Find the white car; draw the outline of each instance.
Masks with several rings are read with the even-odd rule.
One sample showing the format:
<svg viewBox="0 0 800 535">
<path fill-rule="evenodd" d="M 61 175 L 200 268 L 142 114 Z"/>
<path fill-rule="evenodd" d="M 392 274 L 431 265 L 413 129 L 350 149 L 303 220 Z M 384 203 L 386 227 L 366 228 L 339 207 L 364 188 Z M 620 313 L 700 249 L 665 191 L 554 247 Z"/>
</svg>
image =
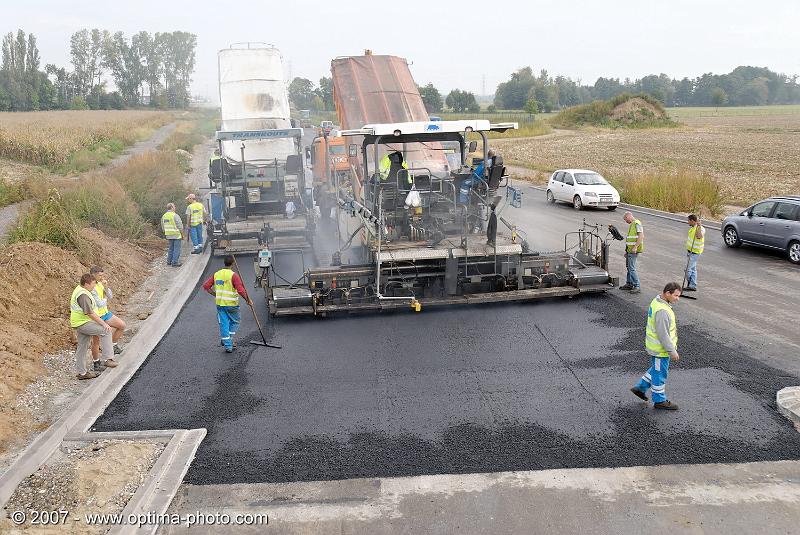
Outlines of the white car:
<svg viewBox="0 0 800 535">
<path fill-rule="evenodd" d="M 548 181 L 546 193 L 548 201 L 553 204 L 557 201 L 569 202 L 576 210 L 580 210 L 587 206 L 598 207 L 604 207 L 610 210 L 615 210 L 620 202 L 619 192 L 595 171 L 578 169 L 565 169 L 555 171 Z"/>
</svg>

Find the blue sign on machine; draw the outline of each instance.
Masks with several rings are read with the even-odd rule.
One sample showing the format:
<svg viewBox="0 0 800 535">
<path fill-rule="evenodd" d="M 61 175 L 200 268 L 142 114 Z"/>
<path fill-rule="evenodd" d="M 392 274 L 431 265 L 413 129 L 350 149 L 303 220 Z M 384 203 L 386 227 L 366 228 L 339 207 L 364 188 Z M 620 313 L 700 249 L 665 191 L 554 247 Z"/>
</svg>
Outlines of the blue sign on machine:
<svg viewBox="0 0 800 535">
<path fill-rule="evenodd" d="M 249 130 L 243 131 L 217 131 L 215 139 L 219 141 L 248 140 L 261 139 L 284 138 L 301 137 L 304 131 L 299 128 L 290 128 L 288 129 Z"/>
</svg>

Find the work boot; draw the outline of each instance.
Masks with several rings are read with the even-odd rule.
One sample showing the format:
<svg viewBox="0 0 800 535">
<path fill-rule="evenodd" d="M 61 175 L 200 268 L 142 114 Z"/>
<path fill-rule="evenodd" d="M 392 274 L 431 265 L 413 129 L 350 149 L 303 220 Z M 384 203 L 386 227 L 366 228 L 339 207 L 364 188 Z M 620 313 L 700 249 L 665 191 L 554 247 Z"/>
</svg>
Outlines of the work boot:
<svg viewBox="0 0 800 535">
<path fill-rule="evenodd" d="M 77 374 L 77 379 L 80 380 L 84 380 L 93 379 L 99 376 L 99 373 L 97 373 L 93 371 L 87 371 L 86 373 L 82 374 Z"/>
<path fill-rule="evenodd" d="M 106 366 L 101 362 L 102 361 L 97 360 L 93 361 L 93 371 L 99 374 L 106 369 Z"/>
<path fill-rule="evenodd" d="M 117 367 L 118 363 L 112 359 L 111 358 L 104 360 L 103 364 L 105 367 L 110 368 Z"/>
<path fill-rule="evenodd" d="M 654 405 L 654 409 L 665 410 L 678 410 L 679 408 L 678 406 L 670 401 L 665 401 L 663 402 L 655 403 Z"/>
<path fill-rule="evenodd" d="M 630 390 L 632 393 L 641 399 L 645 401 L 649 400 L 648 396 L 642 391 L 635 387 L 632 387 Z"/>
<path fill-rule="evenodd" d="M 682 289 L 682 291 L 686 291 L 693 292 L 697 291 L 697 288 L 695 287 L 686 287 Z"/>
<path fill-rule="evenodd" d="M 641 293 L 641 291 L 640 287 L 633 287 L 635 288 L 631 288 L 630 293 L 633 294 L 637 294 Z"/>
<path fill-rule="evenodd" d="M 233 341 L 232 343 L 232 347 L 235 348 L 237 347 L 237 345 L 236 341 Z M 225 347 L 224 341 L 223 343 L 221 340 L 220 345 L 223 347 Z"/>
<path fill-rule="evenodd" d="M 191 254 L 199 254 L 201 251 L 197 249 L 195 249 L 191 251 Z"/>
<path fill-rule="evenodd" d="M 633 288 L 630 284 L 626 284 L 619 287 L 620 290 L 630 290 Z"/>
<path fill-rule="evenodd" d="M 226 347 L 225 350 L 226 353 L 233 353 L 234 351 L 234 347 Z"/>
<path fill-rule="evenodd" d="M 178 267 L 182 266 L 182 262 L 178 262 L 170 265 L 173 267 Z"/>
</svg>

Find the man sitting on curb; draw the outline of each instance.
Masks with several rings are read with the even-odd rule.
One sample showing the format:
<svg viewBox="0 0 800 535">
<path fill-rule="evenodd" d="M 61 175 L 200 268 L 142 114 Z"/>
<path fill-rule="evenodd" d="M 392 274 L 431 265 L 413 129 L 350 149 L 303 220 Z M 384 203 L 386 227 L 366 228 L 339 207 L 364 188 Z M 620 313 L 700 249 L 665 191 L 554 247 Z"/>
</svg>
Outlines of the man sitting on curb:
<svg viewBox="0 0 800 535">
<path fill-rule="evenodd" d="M 96 285 L 92 293 L 94 299 L 97 306 L 97 313 L 103 321 L 104 321 L 114 329 L 112 337 L 114 355 L 123 353 L 118 344 L 126 328 L 125 322 L 120 318 L 112 313 L 108 307 L 108 301 L 113 298 L 113 293 L 108 283 L 103 268 L 99 266 L 92 266 L 89 273 L 94 276 L 96 280 Z M 102 371 L 103 367 L 99 360 L 100 352 L 99 341 L 99 337 L 94 337 L 92 341 L 91 351 L 93 360 L 93 371 L 98 372 Z"/>
<path fill-rule="evenodd" d="M 82 380 L 95 378 L 100 374 L 92 370 L 87 370 L 87 351 L 94 335 L 99 337 L 102 354 L 101 364 L 107 367 L 114 367 L 118 364 L 113 360 L 112 327 L 102 320 L 97 313 L 97 306 L 91 291 L 95 290 L 96 281 L 93 275 L 88 273 L 81 276 L 80 283 L 73 291 L 70 301 L 70 325 L 75 331 L 77 340 L 76 363 L 77 379 Z"/>
</svg>

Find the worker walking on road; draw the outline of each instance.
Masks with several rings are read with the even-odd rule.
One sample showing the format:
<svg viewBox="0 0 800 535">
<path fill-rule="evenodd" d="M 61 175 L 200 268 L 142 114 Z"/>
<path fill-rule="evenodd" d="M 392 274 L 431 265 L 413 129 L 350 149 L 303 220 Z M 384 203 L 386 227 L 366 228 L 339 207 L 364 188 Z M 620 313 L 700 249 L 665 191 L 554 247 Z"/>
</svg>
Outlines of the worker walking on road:
<svg viewBox="0 0 800 535">
<path fill-rule="evenodd" d="M 203 240 L 203 229 L 206 218 L 204 205 L 198 202 L 194 193 L 190 193 L 186 198 L 189 203 L 186 210 L 186 215 L 188 223 L 188 227 L 187 240 L 191 239 L 193 246 L 192 254 L 198 254 L 202 252 Z"/>
<path fill-rule="evenodd" d="M 638 257 L 643 251 L 643 227 L 640 221 L 633 216 L 631 212 L 626 212 L 623 217 L 624 221 L 629 224 L 629 228 L 626 238 L 626 247 L 625 252 L 627 275 L 626 285 L 620 286 L 620 290 L 628 290 L 632 293 L 640 293 L 640 283 L 637 270 L 637 265 Z"/>
<path fill-rule="evenodd" d="M 161 218 L 162 229 L 169 244 L 167 256 L 167 265 L 177 267 L 181 266 L 180 257 L 183 226 L 182 222 L 176 211 L 174 202 L 167 205 L 167 211 Z"/>
<path fill-rule="evenodd" d="M 233 340 L 241 320 L 239 308 L 239 295 L 252 307 L 253 305 L 238 274 L 231 269 L 234 263 L 234 257 L 229 255 L 224 258 L 224 268 L 219 270 L 203 284 L 204 290 L 215 297 L 220 334 L 221 344 L 227 353 L 232 353 L 236 346 Z"/>
<path fill-rule="evenodd" d="M 661 294 L 653 299 L 648 310 L 645 339 L 646 352 L 651 356 L 651 367 L 631 390 L 637 397 L 647 401 L 646 390 L 651 389 L 655 409 L 668 410 L 677 410 L 678 406 L 667 399 L 665 390 L 670 360 L 678 361 L 680 357 L 677 351 L 678 340 L 676 318 L 671 306 L 679 300 L 681 292 L 680 285 L 674 281 L 666 284 Z"/>
<path fill-rule="evenodd" d="M 93 336 L 99 337 L 102 354 L 101 366 L 106 367 L 114 367 L 118 364 L 113 360 L 112 327 L 97 314 L 97 305 L 92 293 L 95 289 L 96 281 L 94 276 L 88 273 L 81 276 L 80 283 L 73 291 L 70 300 L 70 325 L 75 331 L 77 340 L 76 363 L 77 379 L 82 380 L 96 378 L 100 373 L 87 369 L 87 352 Z"/>
<path fill-rule="evenodd" d="M 689 214 L 687 221 L 690 226 L 686 242 L 687 256 L 687 265 L 686 274 L 687 284 L 683 291 L 697 291 L 697 262 L 704 249 L 704 238 L 705 230 L 699 220 L 698 216 L 694 214 Z"/>
<path fill-rule="evenodd" d="M 109 310 L 108 301 L 113 298 L 113 292 L 109 285 L 103 268 L 99 266 L 93 266 L 90 270 L 90 274 L 95 277 L 96 282 L 95 287 L 92 293 L 97 309 L 97 313 L 101 319 L 113 328 L 112 340 L 113 346 L 113 353 L 116 355 L 121 353 L 122 351 L 118 344 L 126 328 L 125 322 Z M 91 349 L 93 361 L 93 371 L 102 371 L 102 366 L 99 359 L 100 353 L 100 341 L 98 337 L 93 337 Z"/>
</svg>

